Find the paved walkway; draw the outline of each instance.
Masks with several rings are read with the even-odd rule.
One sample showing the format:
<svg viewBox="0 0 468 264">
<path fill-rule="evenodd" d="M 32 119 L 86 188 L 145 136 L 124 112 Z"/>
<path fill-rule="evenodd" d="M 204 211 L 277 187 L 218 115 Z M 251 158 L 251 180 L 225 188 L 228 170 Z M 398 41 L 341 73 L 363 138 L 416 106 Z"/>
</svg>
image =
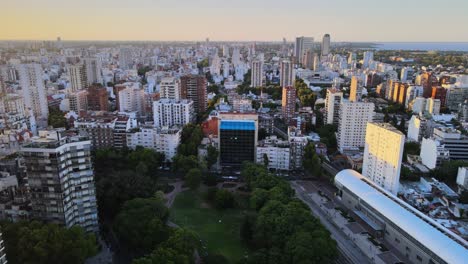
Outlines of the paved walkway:
<svg viewBox="0 0 468 264">
<path fill-rule="evenodd" d="M 98 241 L 102 248 L 100 252 L 96 255 L 92 257 L 87 259 L 85 262 L 85 264 L 108 264 L 113 263 L 113 252 L 111 252 L 109 247 L 99 238 Z"/>
<path fill-rule="evenodd" d="M 174 190 L 170 193 L 166 194 L 165 193 L 166 205 L 170 209 L 175 199 L 178 194 L 187 189 L 182 187 L 184 182 L 182 181 L 177 181 L 179 182 L 171 183 L 168 185 L 174 186 Z"/>
</svg>

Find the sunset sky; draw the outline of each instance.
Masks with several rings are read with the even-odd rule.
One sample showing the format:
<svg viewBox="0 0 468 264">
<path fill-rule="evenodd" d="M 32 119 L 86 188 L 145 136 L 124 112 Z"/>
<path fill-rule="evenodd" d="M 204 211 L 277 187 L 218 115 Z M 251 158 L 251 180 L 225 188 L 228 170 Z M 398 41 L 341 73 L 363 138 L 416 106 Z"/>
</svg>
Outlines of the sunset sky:
<svg viewBox="0 0 468 264">
<path fill-rule="evenodd" d="M 0 39 L 21 40 L 54 39 L 59 35 L 64 40 L 202 40 L 208 37 L 212 40 L 255 40 L 259 41 L 280 40 L 285 37 L 289 40 L 301 35 L 319 38 L 325 33 L 330 33 L 333 41 L 468 41 L 468 0 L 393 0 L 389 1 L 373 0 L 261 0 L 79 0 L 0 0 Z"/>
</svg>

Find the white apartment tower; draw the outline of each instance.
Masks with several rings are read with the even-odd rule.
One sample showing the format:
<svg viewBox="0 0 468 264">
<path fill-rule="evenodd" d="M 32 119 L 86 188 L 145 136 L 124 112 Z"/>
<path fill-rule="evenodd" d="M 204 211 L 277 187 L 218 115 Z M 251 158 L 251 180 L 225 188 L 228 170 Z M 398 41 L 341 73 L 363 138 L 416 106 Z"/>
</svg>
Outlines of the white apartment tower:
<svg viewBox="0 0 468 264">
<path fill-rule="evenodd" d="M 154 101 L 153 105 L 154 119 L 154 127 L 171 127 L 177 125 L 183 126 L 189 123 L 193 122 L 195 116 L 194 105 L 193 101 L 189 100 L 161 99 L 157 101 Z"/>
<path fill-rule="evenodd" d="M 363 67 L 366 68 L 368 67 L 371 61 L 373 61 L 374 53 L 371 51 L 367 51 L 363 53 Z"/>
<path fill-rule="evenodd" d="M 25 159 L 28 177 L 28 182 L 31 192 L 32 215 L 37 219 L 62 224 L 69 228 L 75 225 L 83 227 L 87 232 L 98 232 L 98 220 L 93 167 L 91 155 L 91 142 L 78 136 L 66 136 L 64 128 L 47 131 L 39 131 L 39 137 L 33 138 L 32 142 L 23 146 L 21 152 Z"/>
<path fill-rule="evenodd" d="M 338 124 L 339 120 L 340 106 L 343 99 L 343 93 L 337 89 L 335 88 L 329 88 L 331 89 L 327 89 L 325 104 L 326 113 L 325 118 L 325 124 Z"/>
<path fill-rule="evenodd" d="M 25 107 L 31 110 L 33 115 L 37 118 L 47 119 L 48 115 L 48 110 L 47 93 L 43 78 L 43 72 L 42 68 L 40 64 L 20 64 L 17 69 L 19 74 L 20 82 L 21 89 L 25 104 Z"/>
<path fill-rule="evenodd" d="M 255 60 L 252 62 L 251 73 L 251 87 L 259 87 L 263 85 L 263 61 L 261 60 Z"/>
<path fill-rule="evenodd" d="M 322 56 L 328 56 L 328 55 L 330 52 L 330 36 L 329 34 L 325 34 L 323 37 L 322 42 L 322 52 L 321 50 Z"/>
<path fill-rule="evenodd" d="M 229 46 L 227 45 L 223 45 L 222 49 L 223 57 L 228 58 L 229 58 L 230 53 L 229 52 Z"/>
<path fill-rule="evenodd" d="M 130 47 L 122 47 L 120 48 L 119 59 L 119 67 L 124 70 L 127 70 L 131 68 L 133 64 L 132 53 L 132 51 Z"/>
<path fill-rule="evenodd" d="M 343 153 L 346 150 L 353 150 L 364 147 L 366 134 L 367 123 L 373 121 L 375 107 L 373 102 L 343 102 L 340 106 L 339 113 L 339 121 L 337 137 L 338 150 Z"/>
<path fill-rule="evenodd" d="M 141 127 L 139 131 L 129 132 L 126 135 L 127 143 L 127 147 L 134 149 L 139 146 L 152 149 L 156 151 L 164 154 L 167 161 L 172 161 L 172 159 L 177 153 L 177 148 L 180 142 L 181 133 L 182 129 L 176 126 L 171 128 L 167 127 L 156 128 L 152 127 Z"/>
<path fill-rule="evenodd" d="M 441 103 L 440 99 L 427 98 L 426 101 L 426 112 L 432 115 L 439 115 L 440 111 Z"/>
<path fill-rule="evenodd" d="M 391 192 L 396 195 L 398 193 L 399 185 L 400 172 L 402 164 L 402 160 L 405 138 L 404 134 L 388 123 L 368 123 L 366 132 L 364 158 L 363 160 L 362 175 L 368 178 L 378 185 Z"/>
<path fill-rule="evenodd" d="M 164 77 L 166 78 L 162 78 L 160 85 L 160 98 L 180 100 L 180 93 L 181 95 L 180 86 L 180 82 L 177 78 L 173 77 Z"/>
<path fill-rule="evenodd" d="M 294 85 L 295 79 L 294 67 L 290 60 L 282 60 L 280 66 L 280 86 L 283 87 L 289 87 Z"/>
<path fill-rule="evenodd" d="M 126 88 L 118 92 L 119 101 L 118 99 L 119 104 L 118 108 L 120 112 L 137 112 L 141 116 L 145 114 L 144 110 L 145 106 L 145 99 L 144 90 L 138 86 L 127 86 Z"/>
<path fill-rule="evenodd" d="M 422 97 L 423 93 L 423 87 L 421 86 L 410 85 L 407 90 L 406 93 L 405 104 L 405 108 L 408 108 L 411 102 L 417 98 L 418 97 Z"/>
</svg>

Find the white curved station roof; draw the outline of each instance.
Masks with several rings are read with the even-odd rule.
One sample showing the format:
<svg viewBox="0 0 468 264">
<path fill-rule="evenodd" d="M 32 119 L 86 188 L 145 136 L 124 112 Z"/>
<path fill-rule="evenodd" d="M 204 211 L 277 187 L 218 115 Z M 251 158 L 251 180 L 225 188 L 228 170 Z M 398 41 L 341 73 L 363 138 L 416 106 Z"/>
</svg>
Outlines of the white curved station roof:
<svg viewBox="0 0 468 264">
<path fill-rule="evenodd" d="M 389 192 L 376 185 L 354 170 L 343 170 L 336 175 L 335 180 L 335 184 L 344 186 L 376 210 L 402 229 L 407 233 L 445 261 L 451 264 L 464 264 L 468 263 L 468 244 L 465 240 L 418 211 L 406 203 Z"/>
</svg>

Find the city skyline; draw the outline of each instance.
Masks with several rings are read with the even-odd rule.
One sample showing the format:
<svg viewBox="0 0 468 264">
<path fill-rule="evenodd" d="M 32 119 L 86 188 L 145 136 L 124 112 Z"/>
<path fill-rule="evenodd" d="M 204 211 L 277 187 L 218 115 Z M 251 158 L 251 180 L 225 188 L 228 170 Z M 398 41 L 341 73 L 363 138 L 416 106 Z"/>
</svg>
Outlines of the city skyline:
<svg viewBox="0 0 468 264">
<path fill-rule="evenodd" d="M 270 1 L 262 0 L 253 1 L 241 0 L 228 3 L 211 0 L 192 1 L 184 0 L 171 1 L 165 0 L 139 0 L 130 2 L 103 0 L 96 3 L 90 0 L 77 2 L 50 0 L 38 2 L 26 0 L 3 2 L 0 23 L 14 26 L 6 27 L 0 33 L 0 40 L 33 40 L 54 39 L 59 36 L 64 40 L 151 41 L 200 41 L 207 37 L 215 41 L 270 41 L 281 40 L 284 36 L 291 42 L 297 36 L 313 36 L 317 40 L 327 33 L 331 34 L 332 41 L 367 42 L 463 42 L 468 41 L 468 35 L 461 35 L 454 25 L 468 24 L 468 17 L 462 12 L 468 8 L 468 2 L 460 0 L 447 0 L 441 8 L 435 0 L 421 1 L 406 1 L 398 0 L 387 3 L 365 0 L 351 2 L 338 0 L 328 2 L 297 0 L 290 1 L 286 4 L 277 0 Z M 409 19 L 395 19 L 396 16 Z"/>
</svg>

